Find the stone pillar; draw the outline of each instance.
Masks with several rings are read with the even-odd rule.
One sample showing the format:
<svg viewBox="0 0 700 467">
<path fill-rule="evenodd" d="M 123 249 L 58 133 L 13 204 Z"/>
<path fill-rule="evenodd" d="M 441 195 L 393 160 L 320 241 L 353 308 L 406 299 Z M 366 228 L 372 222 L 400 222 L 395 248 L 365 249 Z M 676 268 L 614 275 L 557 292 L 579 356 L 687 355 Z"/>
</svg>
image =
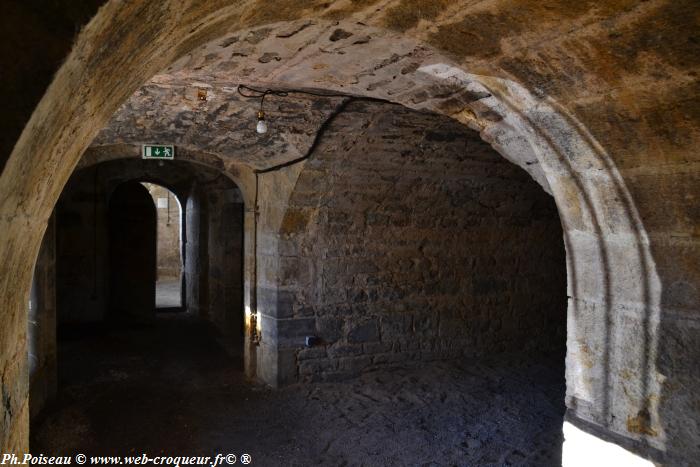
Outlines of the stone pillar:
<svg viewBox="0 0 700 467">
<path fill-rule="evenodd" d="M 184 247 L 185 251 L 185 274 L 187 309 L 194 314 L 207 315 L 208 298 L 206 276 L 203 272 L 207 272 L 208 264 L 207 249 L 206 245 L 207 241 L 206 203 L 202 198 L 201 192 L 197 184 L 194 184 L 188 194 L 185 211 L 186 221 L 186 226 Z"/>
<path fill-rule="evenodd" d="M 259 204 L 260 214 L 257 227 L 256 265 L 257 287 L 257 310 L 252 310 L 256 315 L 261 334 L 257 355 L 257 367 L 258 377 L 275 388 L 296 381 L 297 376 L 296 363 L 296 353 L 303 343 L 304 335 L 311 334 L 314 328 L 314 319 L 305 319 L 299 320 L 292 317 L 293 294 L 291 290 L 286 289 L 280 274 L 280 262 L 284 253 L 280 251 L 281 245 L 281 236 L 280 227 L 286 212 L 289 198 L 304 164 L 302 163 L 281 170 L 259 175 Z"/>
</svg>

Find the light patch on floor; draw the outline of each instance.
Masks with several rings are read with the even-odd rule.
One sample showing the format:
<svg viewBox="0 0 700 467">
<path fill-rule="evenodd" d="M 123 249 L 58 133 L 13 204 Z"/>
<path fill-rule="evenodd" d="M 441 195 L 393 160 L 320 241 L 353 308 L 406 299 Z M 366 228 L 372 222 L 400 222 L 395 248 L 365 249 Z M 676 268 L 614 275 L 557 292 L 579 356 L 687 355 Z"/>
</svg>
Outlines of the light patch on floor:
<svg viewBox="0 0 700 467">
<path fill-rule="evenodd" d="M 596 437 L 581 430 L 569 422 L 565 422 L 563 429 L 565 439 L 562 456 L 562 467 L 588 467 L 594 465 L 598 467 L 617 467 L 621 466 L 632 467 L 654 467 L 653 463 L 638 456 L 616 445 Z"/>
<path fill-rule="evenodd" d="M 174 280 L 161 280 L 156 282 L 156 308 L 177 308 L 182 306 L 181 299 L 181 284 L 179 280 Z"/>
</svg>

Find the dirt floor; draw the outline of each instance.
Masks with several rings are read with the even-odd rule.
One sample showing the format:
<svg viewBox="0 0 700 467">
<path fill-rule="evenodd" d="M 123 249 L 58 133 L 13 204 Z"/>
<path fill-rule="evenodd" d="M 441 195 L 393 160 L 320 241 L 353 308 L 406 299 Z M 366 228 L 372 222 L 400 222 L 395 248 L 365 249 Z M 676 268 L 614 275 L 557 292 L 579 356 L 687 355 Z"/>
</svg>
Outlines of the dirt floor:
<svg viewBox="0 0 700 467">
<path fill-rule="evenodd" d="M 84 328 L 62 333 L 59 351 L 59 398 L 32 427 L 32 450 L 34 454 L 165 455 L 251 454 L 252 465 L 269 466 L 400 466 L 560 466 L 564 403 L 563 361 L 551 363 L 463 361 L 458 363 L 429 363 L 420 368 L 401 368 L 371 372 L 354 381 L 294 386 L 275 391 L 243 380 L 239 361 L 226 355 L 216 343 L 216 332 L 208 325 L 182 313 L 162 315 L 154 326 L 122 329 Z"/>
</svg>

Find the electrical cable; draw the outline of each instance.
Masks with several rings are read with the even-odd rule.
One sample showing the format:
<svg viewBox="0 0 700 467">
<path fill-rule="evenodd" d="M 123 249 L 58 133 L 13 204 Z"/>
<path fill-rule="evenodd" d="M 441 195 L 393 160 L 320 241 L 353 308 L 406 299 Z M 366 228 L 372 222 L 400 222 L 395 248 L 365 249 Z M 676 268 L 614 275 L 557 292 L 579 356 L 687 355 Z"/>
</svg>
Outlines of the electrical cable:
<svg viewBox="0 0 700 467">
<path fill-rule="evenodd" d="M 267 95 L 272 95 L 280 97 L 287 97 L 291 94 L 297 94 L 308 95 L 317 97 L 338 98 L 343 98 L 345 99 L 323 122 L 316 133 L 313 141 L 304 156 L 273 166 L 261 169 L 254 170 L 255 174 L 267 173 L 293 165 L 309 158 L 317 146 L 322 136 L 327 128 L 338 115 L 344 111 L 348 104 L 357 101 L 361 101 L 387 103 L 392 104 L 389 100 L 374 97 L 356 96 L 346 94 L 317 92 L 304 90 L 277 90 L 269 88 L 265 89 L 258 89 L 247 85 L 239 84 L 236 91 L 242 96 L 246 98 L 258 98 L 261 100 L 260 105 L 260 112 L 263 113 L 263 108 L 264 100 Z"/>
<path fill-rule="evenodd" d="M 265 89 L 257 89 L 253 87 L 241 84 L 239 84 L 236 89 L 240 95 L 247 98 L 263 98 L 267 95 L 272 95 L 280 97 L 287 97 L 291 94 L 302 94 L 320 97 L 354 97 L 347 94 L 318 92 L 312 91 L 294 89 L 292 90 L 277 90 L 269 88 Z M 368 98 L 368 99 L 386 102 L 390 102 L 385 100 L 377 98 Z M 254 94 L 247 94 L 241 91 L 244 90 L 252 92 Z"/>
<path fill-rule="evenodd" d="M 273 166 L 262 169 L 255 169 L 254 171 L 255 175 L 267 173 L 291 166 L 308 159 L 314 152 L 322 136 L 325 132 L 327 128 L 335 119 L 340 113 L 342 113 L 349 104 L 358 98 L 349 97 L 344 100 L 323 122 L 316 133 L 311 144 L 304 155 L 298 158 Z"/>
</svg>

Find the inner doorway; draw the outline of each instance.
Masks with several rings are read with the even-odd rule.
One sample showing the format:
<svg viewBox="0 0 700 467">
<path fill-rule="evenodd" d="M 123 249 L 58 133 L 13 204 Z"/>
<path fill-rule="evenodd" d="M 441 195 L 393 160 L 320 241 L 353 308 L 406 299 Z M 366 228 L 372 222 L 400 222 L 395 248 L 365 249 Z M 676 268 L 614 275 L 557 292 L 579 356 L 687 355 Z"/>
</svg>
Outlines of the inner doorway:
<svg viewBox="0 0 700 467">
<path fill-rule="evenodd" d="M 156 233 L 156 266 L 155 303 L 156 311 L 183 311 L 182 291 L 183 271 L 182 240 L 182 208 L 177 196 L 165 187 L 152 183 L 143 182 L 142 185 L 147 189 L 151 196 L 156 209 L 156 220 L 157 224 Z"/>
</svg>

